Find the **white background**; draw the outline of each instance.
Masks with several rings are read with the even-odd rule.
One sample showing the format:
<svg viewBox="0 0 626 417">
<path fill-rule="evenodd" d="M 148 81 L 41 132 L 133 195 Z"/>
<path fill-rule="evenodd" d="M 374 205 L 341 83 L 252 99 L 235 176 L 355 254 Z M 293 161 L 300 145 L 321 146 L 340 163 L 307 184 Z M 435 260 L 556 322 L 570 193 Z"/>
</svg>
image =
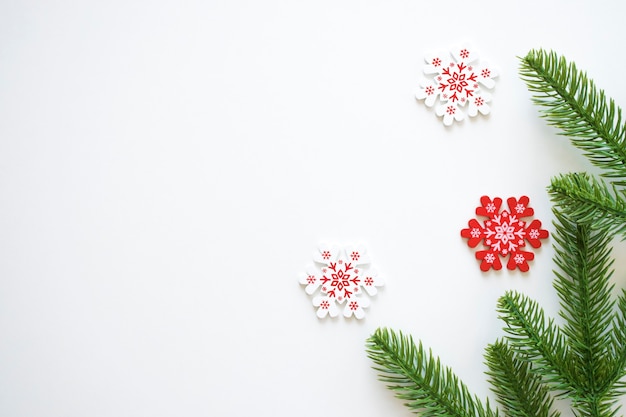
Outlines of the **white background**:
<svg viewBox="0 0 626 417">
<path fill-rule="evenodd" d="M 537 299 L 551 316 L 557 315 L 558 301 L 552 287 L 552 240 L 545 242 L 526 274 L 507 271 L 481 273 L 473 252 L 459 234 L 473 216 L 481 196 L 529 196 L 537 218 L 552 232 L 549 198 L 545 191 L 551 176 L 568 171 L 593 170 L 581 154 L 542 120 L 518 74 L 519 58 L 533 48 L 554 49 L 579 65 L 620 104 L 626 103 L 623 15 L 626 7 L 619 1 L 428 2 L 391 0 L 243 1 L 1 1 L 0 6 L 0 415 L 9 417 L 66 416 L 410 416 L 410 412 L 378 381 L 364 350 L 366 338 L 380 325 L 404 331 L 421 340 L 481 398 L 491 397 L 483 363 L 484 347 L 503 335 L 495 309 L 498 297 L 511 288 Z M 490 114 L 446 129 L 433 111 L 414 99 L 425 53 L 464 41 L 474 43 L 483 58 L 501 67 Z M 364 243 L 387 285 L 373 300 L 364 320 L 319 319 L 297 278 L 320 242 Z M 616 284 L 624 287 L 626 264 L 617 262 Z"/>
</svg>

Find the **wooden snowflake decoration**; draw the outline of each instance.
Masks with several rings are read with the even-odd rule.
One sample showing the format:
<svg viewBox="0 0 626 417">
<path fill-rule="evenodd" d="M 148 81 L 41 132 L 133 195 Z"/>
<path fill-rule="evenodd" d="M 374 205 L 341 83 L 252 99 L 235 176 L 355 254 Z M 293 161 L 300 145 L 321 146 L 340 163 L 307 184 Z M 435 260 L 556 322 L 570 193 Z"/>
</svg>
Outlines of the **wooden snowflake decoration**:
<svg viewBox="0 0 626 417">
<path fill-rule="evenodd" d="M 508 209 L 501 210 L 502 199 L 497 197 L 492 200 L 489 196 L 483 196 L 480 200 L 482 205 L 476 208 L 476 215 L 487 218 L 481 222 L 476 219 L 471 219 L 468 223 L 469 227 L 461 231 L 461 236 L 468 239 L 468 246 L 473 248 L 482 243 L 485 249 L 476 251 L 475 257 L 481 261 L 480 268 L 484 272 L 492 268 L 499 271 L 502 267 L 501 258 L 508 258 L 507 265 L 508 270 L 519 269 L 524 272 L 529 270 L 528 261 L 534 260 L 534 253 L 526 250 L 527 244 L 534 248 L 538 248 L 542 245 L 541 240 L 548 238 L 548 231 L 541 228 L 541 222 L 535 218 L 530 222 L 524 219 L 534 215 L 534 210 L 528 206 L 530 198 L 523 196 L 518 199 L 511 197 L 507 199 Z"/>
<path fill-rule="evenodd" d="M 299 282 L 305 286 L 306 293 L 313 296 L 312 303 L 317 309 L 317 316 L 321 318 L 338 316 L 341 308 L 345 317 L 353 316 L 360 320 L 365 314 L 364 308 L 370 305 L 369 296 L 375 296 L 378 287 L 383 285 L 382 279 L 370 267 L 370 260 L 364 248 L 359 246 L 348 246 L 344 248 L 328 245 L 321 245 L 314 256 L 314 264 L 307 267 L 305 272 L 300 278 Z"/>
<path fill-rule="evenodd" d="M 424 100 L 425 106 L 434 107 L 437 115 L 442 116 L 444 125 L 449 126 L 455 121 L 459 122 L 464 120 L 466 116 L 473 117 L 480 113 L 484 115 L 489 114 L 491 109 L 489 103 L 492 97 L 488 90 L 493 89 L 498 72 L 493 66 L 478 60 L 478 53 L 468 45 L 452 48 L 450 52 L 428 53 L 425 57 L 426 64 L 422 72 L 430 77 L 421 81 L 419 90 L 416 94 L 417 100 Z"/>
</svg>

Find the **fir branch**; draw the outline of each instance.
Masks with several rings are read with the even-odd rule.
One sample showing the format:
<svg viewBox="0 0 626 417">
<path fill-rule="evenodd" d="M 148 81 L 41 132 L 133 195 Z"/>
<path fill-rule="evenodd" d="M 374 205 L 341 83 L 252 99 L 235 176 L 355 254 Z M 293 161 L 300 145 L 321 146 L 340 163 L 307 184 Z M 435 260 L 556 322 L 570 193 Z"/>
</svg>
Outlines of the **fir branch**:
<svg viewBox="0 0 626 417">
<path fill-rule="evenodd" d="M 611 244 L 611 238 L 606 229 L 593 229 L 588 225 L 581 224 L 574 222 L 557 210 L 554 210 L 556 220 L 554 224 L 556 229 L 553 235 L 555 242 L 555 254 L 554 261 L 561 271 L 555 271 L 556 278 L 554 286 L 560 299 L 561 310 L 560 314 L 566 322 L 563 330 L 569 349 L 569 355 L 576 382 L 571 398 L 577 408 L 587 415 L 611 415 L 614 402 L 609 394 L 612 384 L 607 386 L 608 377 L 615 369 L 607 348 L 611 339 L 611 325 L 614 319 L 613 309 L 615 305 L 610 296 L 613 286 L 609 281 L 612 274 Z"/>
<path fill-rule="evenodd" d="M 569 137 L 573 145 L 582 150 L 592 163 L 606 171 L 603 176 L 614 179 L 615 184 L 626 185 L 626 128 L 622 120 L 621 110 L 612 99 L 607 97 L 584 72 L 578 70 L 574 63 L 568 63 L 565 57 L 539 49 L 530 51 L 525 57 L 521 58 L 520 75 L 533 95 L 533 102 L 542 108 L 542 115 L 550 124 L 561 129 L 560 134 Z"/>
<path fill-rule="evenodd" d="M 512 291 L 507 291 L 498 301 L 497 310 L 501 318 L 506 324 L 504 331 L 508 334 L 507 339 L 516 353 L 524 357 L 535 365 L 535 371 L 542 375 L 553 388 L 565 395 L 576 389 L 577 383 L 575 379 L 576 375 L 571 368 L 567 347 L 563 335 L 552 319 L 546 319 L 543 309 L 534 301 L 522 294 Z"/>
<path fill-rule="evenodd" d="M 553 400 L 550 396 L 548 389 L 542 382 L 540 376 L 532 371 L 532 366 L 529 362 L 517 359 L 511 348 L 504 341 L 500 340 L 487 347 L 485 357 L 489 369 L 486 373 L 489 377 L 489 381 L 492 387 L 491 389 L 496 395 L 505 415 L 509 417 L 525 417 L 529 416 L 540 417 L 559 417 L 560 413 L 556 410 L 552 411 Z"/>
<path fill-rule="evenodd" d="M 572 348 L 577 356 L 590 360 L 599 357 L 608 341 L 614 306 L 610 294 L 614 286 L 609 281 L 612 274 L 611 266 L 614 262 L 611 258 L 610 237 L 605 229 L 592 230 L 590 226 L 576 223 L 570 220 L 559 211 L 555 210 L 555 231 L 553 235 L 555 252 L 554 261 L 561 271 L 553 271 L 557 277 L 553 284 L 560 299 L 561 315 L 565 320 L 564 334 L 572 341 Z"/>
<path fill-rule="evenodd" d="M 406 401 L 405 405 L 412 411 L 424 417 L 438 417 L 443 415 L 454 417 L 498 417 L 497 410 L 492 411 L 487 398 L 485 407 L 480 400 L 472 396 L 468 389 L 450 369 L 441 365 L 439 358 L 435 358 L 430 351 L 426 352 L 421 342 L 416 346 L 412 338 L 385 328 L 379 328 L 367 340 L 367 355 L 377 365 L 373 367 L 379 374 L 379 379 L 387 383 L 388 388 L 395 392 L 396 397 Z"/>
<path fill-rule="evenodd" d="M 626 238 L 626 200 L 617 191 L 614 186 L 610 188 L 604 183 L 585 173 L 571 173 L 555 177 L 551 180 L 551 184 L 548 188 L 552 201 L 574 221 L 583 224 L 591 224 L 599 228 L 606 228 Z"/>
</svg>

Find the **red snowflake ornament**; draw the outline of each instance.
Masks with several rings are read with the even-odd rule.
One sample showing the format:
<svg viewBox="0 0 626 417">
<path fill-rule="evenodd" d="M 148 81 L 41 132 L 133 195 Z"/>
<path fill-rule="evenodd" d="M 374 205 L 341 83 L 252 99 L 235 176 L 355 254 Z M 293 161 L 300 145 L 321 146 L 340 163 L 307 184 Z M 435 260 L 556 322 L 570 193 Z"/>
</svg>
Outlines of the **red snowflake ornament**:
<svg viewBox="0 0 626 417">
<path fill-rule="evenodd" d="M 485 249 L 476 251 L 476 259 L 481 260 L 480 269 L 485 272 L 492 268 L 499 271 L 502 267 L 501 257 L 505 260 L 508 256 L 507 267 L 510 271 L 518 268 L 524 272 L 529 270 L 528 261 L 534 260 L 534 253 L 525 250 L 527 243 L 534 248 L 540 248 L 542 239 L 548 238 L 549 234 L 547 230 L 541 229 L 541 222 L 534 218 L 529 224 L 525 219 L 534 215 L 534 210 L 528 206 L 529 200 L 528 196 L 523 196 L 518 199 L 511 197 L 507 199 L 508 210 L 501 210 L 502 199 L 497 197 L 492 200 L 489 196 L 483 196 L 480 200 L 482 205 L 476 208 L 476 215 L 488 218 L 481 223 L 476 219 L 471 219 L 468 223 L 469 227 L 461 231 L 461 236 L 468 239 L 468 246 L 473 248 L 482 243 Z"/>
<path fill-rule="evenodd" d="M 368 307 L 370 303 L 368 296 L 374 296 L 377 292 L 377 287 L 384 285 L 382 280 L 370 266 L 369 258 L 364 248 L 360 246 L 341 248 L 336 246 L 322 245 L 314 256 L 314 264 L 307 267 L 305 273 L 301 275 L 299 282 L 305 286 L 305 292 L 310 295 L 314 295 L 312 302 L 317 309 L 317 316 L 322 319 L 327 316 L 334 317 L 339 314 L 340 308 L 343 304 L 343 316 L 348 317 L 353 316 L 360 320 L 365 314 L 364 308 Z"/>
</svg>

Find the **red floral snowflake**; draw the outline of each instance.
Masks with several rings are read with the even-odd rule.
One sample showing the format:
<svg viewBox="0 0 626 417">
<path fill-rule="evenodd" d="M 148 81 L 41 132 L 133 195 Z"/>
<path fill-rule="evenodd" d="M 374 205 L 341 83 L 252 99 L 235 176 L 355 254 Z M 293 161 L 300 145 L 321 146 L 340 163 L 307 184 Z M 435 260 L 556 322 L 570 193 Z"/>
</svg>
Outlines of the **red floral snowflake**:
<svg viewBox="0 0 626 417">
<path fill-rule="evenodd" d="M 486 116 L 490 111 L 491 94 L 484 90 L 494 88 L 498 70 L 486 63 L 479 63 L 477 51 L 468 46 L 462 46 L 448 51 L 425 55 L 424 73 L 428 75 L 433 74 L 433 78 L 421 82 L 416 98 L 423 101 L 429 107 L 435 106 L 436 115 L 443 116 L 444 125 L 449 126 L 455 121 L 462 121 L 466 116 L 473 117 L 480 113 Z"/>
<path fill-rule="evenodd" d="M 476 251 L 476 258 L 482 261 L 480 267 L 481 271 L 487 271 L 492 268 L 499 271 L 502 267 L 501 258 L 508 258 L 507 267 L 510 271 L 518 268 L 524 272 L 529 270 L 528 260 L 534 260 L 534 253 L 524 250 L 527 243 L 534 248 L 540 248 L 542 239 L 546 239 L 549 235 L 547 230 L 541 229 L 541 221 L 534 219 L 528 223 L 525 219 L 534 215 L 534 210 L 528 206 L 529 198 L 524 195 L 518 199 L 511 197 L 507 199 L 508 210 L 500 210 L 502 205 L 502 199 L 497 197 L 493 199 L 483 195 L 480 200 L 482 205 L 476 208 L 476 215 L 488 218 L 481 223 L 475 219 L 471 219 L 468 223 L 469 227 L 461 231 L 461 236 L 468 239 L 468 246 L 474 249 L 481 241 L 485 249 Z"/>
<path fill-rule="evenodd" d="M 305 290 L 308 295 L 316 294 L 311 302 L 317 309 L 317 316 L 322 319 L 328 315 L 334 317 L 338 315 L 340 305 L 345 304 L 342 314 L 346 317 L 354 316 L 359 319 L 364 317 L 364 308 L 368 307 L 370 303 L 368 296 L 374 296 L 377 292 L 377 287 L 384 285 L 382 280 L 370 266 L 369 258 L 362 247 L 348 247 L 344 249 L 325 245 L 314 255 L 314 265 L 310 265 L 300 279 L 301 284 L 306 285 Z"/>
</svg>

